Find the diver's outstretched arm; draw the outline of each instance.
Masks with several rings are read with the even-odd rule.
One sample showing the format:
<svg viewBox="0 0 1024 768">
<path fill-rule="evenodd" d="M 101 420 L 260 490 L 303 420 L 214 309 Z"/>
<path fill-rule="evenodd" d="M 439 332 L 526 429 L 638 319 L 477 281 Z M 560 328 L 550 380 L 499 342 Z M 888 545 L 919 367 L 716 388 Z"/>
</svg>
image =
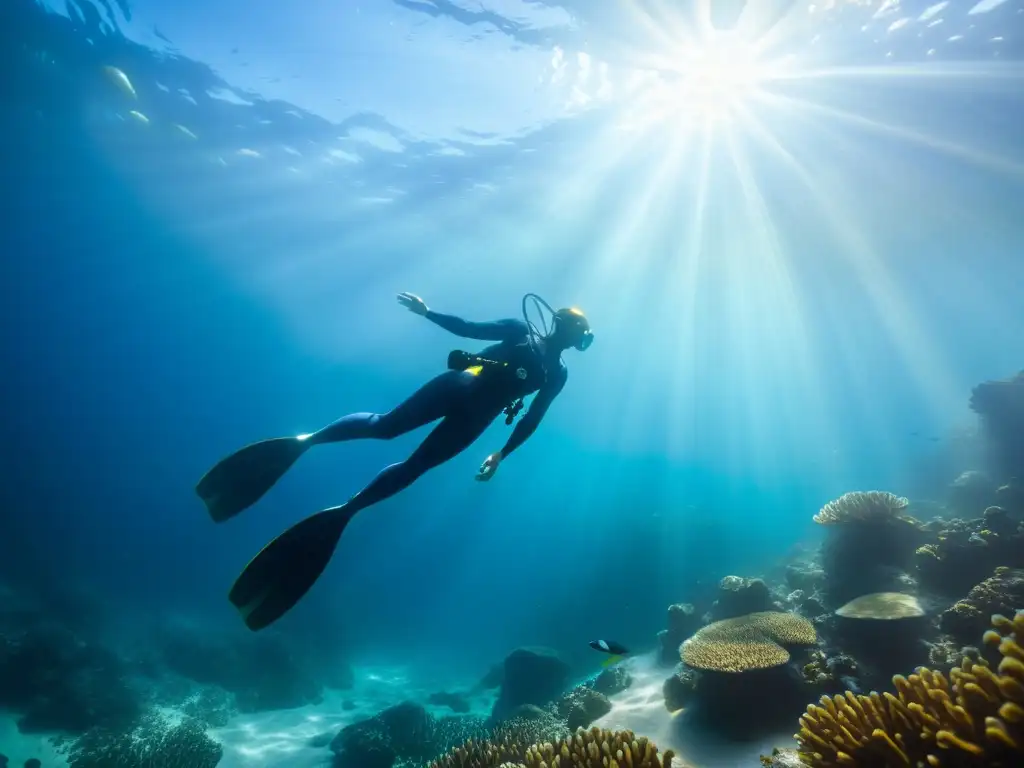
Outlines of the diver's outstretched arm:
<svg viewBox="0 0 1024 768">
<path fill-rule="evenodd" d="M 506 319 L 488 322 L 479 322 L 469 321 L 456 316 L 439 313 L 429 310 L 424 317 L 446 330 L 461 337 L 478 340 L 497 341 L 513 341 L 524 338 L 528 335 L 524 322 L 513 319 Z"/>
<path fill-rule="evenodd" d="M 414 313 L 425 317 L 451 333 L 470 339 L 490 341 L 518 341 L 527 337 L 530 331 L 522 320 L 508 319 L 489 322 L 478 322 L 468 321 L 453 315 L 442 314 L 430 310 L 422 299 L 414 294 L 406 292 L 397 296 L 399 303 Z"/>
</svg>

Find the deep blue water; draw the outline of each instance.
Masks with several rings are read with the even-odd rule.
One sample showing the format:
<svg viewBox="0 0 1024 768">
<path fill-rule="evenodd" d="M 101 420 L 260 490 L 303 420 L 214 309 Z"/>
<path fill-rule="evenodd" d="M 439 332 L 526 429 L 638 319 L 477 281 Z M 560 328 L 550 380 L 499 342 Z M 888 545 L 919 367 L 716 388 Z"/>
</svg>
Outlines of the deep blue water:
<svg viewBox="0 0 1024 768">
<path fill-rule="evenodd" d="M 384 3 L 360 6 L 360 20 L 325 4 L 141 3 L 96 14 L 88 1 L 50 10 L 25 0 L 3 3 L 3 86 L 2 361 L 3 526 L 0 565 L 6 580 L 87 589 L 124 616 L 183 612 L 213 622 L 236 622 L 224 595 L 241 566 L 268 540 L 303 515 L 344 500 L 421 438 L 325 447 L 307 456 L 258 507 L 222 527 L 211 524 L 192 489 L 218 458 L 256 438 L 310 431 L 349 411 L 386 410 L 439 370 L 458 341 L 397 307 L 394 293 L 414 290 L 435 308 L 479 319 L 517 315 L 525 291 L 588 309 L 598 339 L 591 351 L 566 355 L 570 382 L 536 434 L 487 485 L 472 482 L 478 463 L 507 438 L 500 421 L 468 451 L 354 522 L 322 582 L 280 626 L 282 632 L 340 643 L 353 658 L 431 663 L 471 677 L 518 644 L 547 644 L 585 660 L 593 636 L 650 646 L 670 602 L 696 598 L 727 573 L 757 574 L 813 531 L 812 514 L 846 490 L 880 488 L 918 496 L 941 495 L 972 385 L 1023 368 L 1020 231 L 1024 194 L 1021 4 L 1015 0 L 973 17 L 957 2 L 942 12 L 945 26 L 884 31 L 896 17 L 920 17 L 924 4 L 872 22 L 872 8 L 845 8 L 777 43 L 819 67 L 847 67 L 845 75 L 783 81 L 776 92 L 814 105 L 808 112 L 776 99 L 758 112 L 758 130 L 717 123 L 703 134 L 641 93 L 614 93 L 569 110 L 547 67 L 556 47 L 584 90 L 579 50 L 613 74 L 642 68 L 665 41 L 615 3 Z M 140 97 L 130 102 L 102 72 L 108 64 L 127 72 Z M 627 118 L 646 121 L 638 140 L 614 127 Z M 235 89 L 234 101 L 207 95 Z"/>
</svg>

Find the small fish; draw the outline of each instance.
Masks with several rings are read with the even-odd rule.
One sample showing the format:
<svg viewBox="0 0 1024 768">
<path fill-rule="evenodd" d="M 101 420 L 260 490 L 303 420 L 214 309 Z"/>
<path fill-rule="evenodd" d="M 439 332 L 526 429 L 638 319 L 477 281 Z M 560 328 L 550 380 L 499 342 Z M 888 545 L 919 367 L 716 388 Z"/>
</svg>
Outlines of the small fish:
<svg viewBox="0 0 1024 768">
<path fill-rule="evenodd" d="M 128 114 L 138 121 L 143 124 L 149 124 L 150 120 L 143 114 L 135 110 L 130 110 Z"/>
<path fill-rule="evenodd" d="M 137 94 L 127 75 L 123 71 L 116 67 L 112 66 L 104 66 L 104 72 L 108 77 L 116 86 L 133 99 L 137 98 Z"/>
<path fill-rule="evenodd" d="M 614 641 L 598 640 L 593 640 L 589 644 L 592 649 L 609 654 L 609 656 L 602 664 L 603 667 L 611 666 L 624 658 L 629 652 L 627 648 L 621 644 Z"/>
</svg>

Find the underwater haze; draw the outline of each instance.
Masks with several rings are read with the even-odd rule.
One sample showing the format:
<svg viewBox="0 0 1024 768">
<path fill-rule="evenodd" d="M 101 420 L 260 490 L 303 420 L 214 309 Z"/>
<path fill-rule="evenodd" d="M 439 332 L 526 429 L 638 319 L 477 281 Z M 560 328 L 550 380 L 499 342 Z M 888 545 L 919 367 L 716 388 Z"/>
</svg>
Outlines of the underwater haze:
<svg viewBox="0 0 1024 768">
<path fill-rule="evenodd" d="M 53 742 L 135 727 L 149 706 L 176 712 L 209 688 L 235 696 L 200 724 L 218 756 L 115 763 L 230 767 L 428 765 L 460 740 L 410 749 L 359 757 L 339 733 L 410 701 L 435 719 L 478 716 L 488 729 L 506 716 L 517 647 L 565 667 L 564 690 L 618 669 L 635 683 L 607 694 L 610 712 L 581 720 L 555 705 L 560 724 L 641 730 L 693 767 L 756 765 L 759 751 L 790 744 L 800 711 L 751 747 L 732 735 L 704 752 L 710 728 L 672 731 L 658 656 L 667 605 L 686 604 L 708 623 L 753 612 L 723 610 L 729 575 L 768 583 L 773 601 L 748 605 L 815 619 L 856 594 L 809 609 L 780 574 L 811 562 L 831 579 L 819 510 L 849 492 L 892 492 L 918 521 L 981 518 L 1024 482 L 1024 460 L 1000 424 L 1024 424 L 1024 398 L 1007 395 L 1004 418 L 971 397 L 984 382 L 1024 385 L 1024 185 L 1024 4 L 1019 0 L 904 2 L 897 0 L 338 0 L 4 0 L 0 9 L 0 147 L 6 179 L 0 237 L 3 480 L 0 501 L 0 757 L 81 768 L 116 764 Z M 395 301 L 404 291 L 420 296 L 431 310 L 477 322 L 538 317 L 525 294 L 584 312 L 595 342 L 563 352 L 569 377 L 535 431 L 485 483 L 473 476 L 513 433 L 501 415 L 466 449 L 352 519 L 318 582 L 272 626 L 252 633 L 227 597 L 236 578 L 265 544 L 313 512 L 346 503 L 382 469 L 411 455 L 429 430 L 314 447 L 242 515 L 214 523 L 195 486 L 217 462 L 256 440 L 313 433 L 350 412 L 387 413 L 445 368 L 451 350 L 481 351 L 490 341 L 460 338 Z M 907 567 L 932 618 L 1000 567 L 1024 567 L 1002 553 L 948 595 Z M 102 723 L 93 690 L 129 689 Z M 967 471 L 996 488 L 962 507 Z M 629 648 L 622 661 L 588 645 L 599 638 Z M 557 696 L 533 693 L 515 703 L 545 707 Z M 79 683 L 117 666 L 117 682 Z M 505 664 L 501 685 L 476 681 Z M 314 561 L 321 539 L 309 540 L 302 562 Z"/>
</svg>

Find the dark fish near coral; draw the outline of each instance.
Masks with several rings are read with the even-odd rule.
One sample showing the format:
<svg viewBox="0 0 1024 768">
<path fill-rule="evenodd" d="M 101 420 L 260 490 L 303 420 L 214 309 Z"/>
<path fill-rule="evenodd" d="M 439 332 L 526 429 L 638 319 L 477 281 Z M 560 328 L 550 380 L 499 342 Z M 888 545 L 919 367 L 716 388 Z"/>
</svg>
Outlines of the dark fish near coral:
<svg viewBox="0 0 1024 768">
<path fill-rule="evenodd" d="M 629 653 L 628 649 L 621 644 L 614 641 L 598 640 L 594 640 L 589 643 L 590 647 L 598 651 L 609 654 L 609 658 L 602 663 L 602 666 L 606 667 L 616 663 Z"/>
</svg>

